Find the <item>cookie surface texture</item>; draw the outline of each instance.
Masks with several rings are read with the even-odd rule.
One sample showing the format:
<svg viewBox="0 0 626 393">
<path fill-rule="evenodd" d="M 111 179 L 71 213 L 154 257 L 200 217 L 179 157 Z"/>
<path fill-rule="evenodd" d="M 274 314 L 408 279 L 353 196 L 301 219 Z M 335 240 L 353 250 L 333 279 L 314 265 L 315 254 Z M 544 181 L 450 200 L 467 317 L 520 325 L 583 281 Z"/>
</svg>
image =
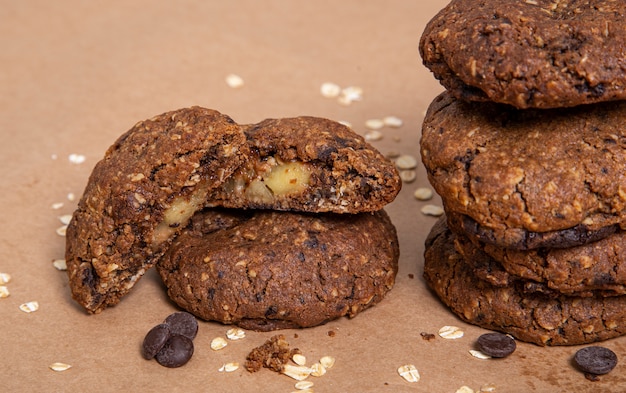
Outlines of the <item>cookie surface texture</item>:
<svg viewBox="0 0 626 393">
<path fill-rule="evenodd" d="M 510 334 L 520 340 L 542 345 L 574 345 L 594 342 L 608 339 L 626 334 L 626 296 L 603 297 L 545 296 L 537 293 L 529 294 L 514 285 L 497 287 L 479 279 L 475 276 L 471 267 L 454 248 L 455 235 L 446 227 L 445 220 L 441 220 L 433 228 L 426 240 L 424 274 L 425 280 L 446 306 L 461 319 L 469 323 L 488 329 Z"/>
<path fill-rule="evenodd" d="M 216 205 L 232 208 L 249 208 L 314 212 L 355 213 L 380 210 L 395 198 L 402 186 L 396 166 L 351 129 L 337 122 L 322 118 L 302 116 L 297 118 L 268 119 L 256 124 L 246 126 L 245 130 L 251 154 L 250 161 L 242 167 L 212 196 Z"/>
<path fill-rule="evenodd" d="M 523 251 L 498 247 L 488 244 L 475 244 L 457 233 L 456 240 L 457 249 L 468 263 L 472 265 L 477 276 L 496 285 L 511 285 L 517 281 L 528 291 L 533 291 L 574 296 L 605 296 L 626 295 L 626 235 L 623 230 L 598 241 L 570 248 L 542 249 Z"/>
<path fill-rule="evenodd" d="M 162 254 L 178 227 L 184 225 L 193 212 L 201 206 L 209 190 L 216 187 L 239 166 L 247 155 L 245 137 L 241 127 L 228 117 L 215 111 L 194 107 L 165 113 L 137 124 L 124 134 L 110 147 L 101 161 L 97 163 L 67 230 L 66 245 L 66 256 L 70 286 L 73 298 L 91 313 L 97 313 L 106 307 L 117 303 Z"/>
<path fill-rule="evenodd" d="M 531 241 L 543 237 L 561 240 L 548 244 L 552 247 L 570 237 L 570 246 L 596 240 L 615 231 L 615 226 L 624 226 L 626 219 L 626 133 L 622 123 L 626 115 L 626 101 L 605 103 L 558 110 L 517 110 L 507 106 L 490 103 L 469 103 L 458 100 L 445 91 L 432 102 L 424 121 L 421 140 L 421 154 L 430 182 L 441 197 L 446 210 L 458 215 L 467 216 L 477 223 L 484 235 L 480 240 L 502 246 L 520 249 L 540 247 L 543 243 Z"/>
<path fill-rule="evenodd" d="M 380 301 L 394 284 L 399 252 L 395 229 L 384 211 L 354 215 L 332 214 L 303 214 L 272 211 L 208 210 L 195 214 L 189 227 L 178 236 L 165 256 L 156 266 L 168 290 L 169 297 L 182 308 L 203 319 L 238 325 L 247 329 L 262 331 L 315 326 L 343 316 L 351 317 Z"/>
<path fill-rule="evenodd" d="M 420 52 L 425 66 L 431 70 L 437 79 L 458 98 L 474 101 L 490 101 L 509 104 L 519 108 L 547 108 L 566 107 L 626 98 L 626 31 L 622 28 L 626 15 L 626 2 L 607 0 L 569 0 L 565 1 L 539 0 L 528 1 L 514 0 L 454 0 L 427 24 L 420 41 Z"/>
</svg>

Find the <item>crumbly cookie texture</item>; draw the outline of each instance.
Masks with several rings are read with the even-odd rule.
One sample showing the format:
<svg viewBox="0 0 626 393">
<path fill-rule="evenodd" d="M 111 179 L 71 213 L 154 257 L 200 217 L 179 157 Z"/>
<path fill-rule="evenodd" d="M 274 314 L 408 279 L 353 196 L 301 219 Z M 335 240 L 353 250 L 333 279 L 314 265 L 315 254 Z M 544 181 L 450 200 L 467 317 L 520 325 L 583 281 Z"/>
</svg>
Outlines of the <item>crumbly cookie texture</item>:
<svg viewBox="0 0 626 393">
<path fill-rule="evenodd" d="M 602 228 L 618 225 L 624 227 L 626 222 L 626 138 L 622 121 L 626 116 L 626 101 L 604 103 L 569 109 L 539 110 L 517 110 L 507 106 L 490 103 L 469 103 L 456 99 L 445 91 L 433 101 L 424 120 L 421 142 L 421 154 L 430 182 L 441 197 L 447 211 L 469 217 L 491 234 L 480 240 L 487 241 L 490 235 L 492 243 L 507 247 L 524 248 L 525 240 L 537 233 L 545 233 L 576 228 L 580 231 L 586 231 L 590 236 L 581 236 L 582 241 L 597 240 L 592 234 Z"/>
<path fill-rule="evenodd" d="M 428 23 L 421 37 L 419 49 L 425 66 L 431 70 L 437 79 L 458 98 L 475 101 L 491 101 L 509 104 L 519 108 L 547 108 L 564 107 L 626 98 L 626 31 L 622 28 L 626 13 L 626 3 L 622 1 L 602 0 L 568 0 L 564 1 L 540 0 L 525 1 L 517 0 L 453 0 Z"/>
<path fill-rule="evenodd" d="M 248 156 L 245 136 L 240 126 L 228 117 L 215 111 L 198 107 L 194 107 L 165 113 L 137 124 L 124 134 L 110 147 L 101 161 L 97 163 L 67 230 L 66 245 L 66 259 L 70 286 L 74 299 L 91 313 L 97 313 L 119 301 L 162 254 L 174 234 L 204 202 L 209 191 L 223 182 Z"/>
<path fill-rule="evenodd" d="M 455 235 L 450 232 L 442 219 L 433 228 L 426 241 L 424 275 L 426 282 L 449 308 L 464 321 L 485 328 L 510 334 L 520 340 L 542 345 L 575 345 L 589 343 L 617 337 L 626 333 L 626 296 L 614 296 L 608 297 L 546 296 L 539 293 L 525 293 L 523 289 L 515 285 L 498 287 L 479 279 L 475 276 L 471 267 L 454 248 Z"/>
<path fill-rule="evenodd" d="M 394 199 L 400 189 L 401 183 L 394 165 L 349 128 L 330 120 L 310 117 L 263 121 L 255 125 L 242 126 L 219 112 L 199 107 L 192 107 L 166 113 L 139 123 L 119 138 L 93 170 L 82 198 L 67 230 L 66 258 L 73 298 L 93 314 L 118 302 L 162 255 L 172 240 L 197 210 L 207 206 L 224 206 L 248 209 L 258 208 L 315 212 L 357 213 L 377 210 Z"/>
<path fill-rule="evenodd" d="M 476 276 L 496 286 L 521 285 L 526 292 L 540 292 L 549 295 L 566 295 L 584 297 L 626 295 L 626 233 L 621 231 L 595 242 L 570 248 L 542 249 L 526 251 L 514 250 L 481 243 L 476 244 L 456 231 L 455 248 L 472 267 Z"/>
<path fill-rule="evenodd" d="M 249 211 L 208 209 L 196 214 L 191 223 L 176 239 L 166 254 L 156 266 L 168 290 L 169 297 L 182 308 L 203 319 L 238 325 L 243 328 L 260 331 L 315 326 L 343 316 L 353 317 L 365 309 L 378 303 L 394 285 L 399 253 L 396 231 L 384 211 L 351 215 L 339 214 L 306 214 L 286 212 L 254 210 Z"/>
<path fill-rule="evenodd" d="M 251 156 L 247 164 L 240 168 L 218 189 L 210 197 L 216 205 L 233 208 L 252 208 L 314 212 L 356 213 L 380 210 L 395 198 L 401 187 L 401 181 L 395 165 L 348 127 L 331 120 L 303 116 L 295 118 L 268 119 L 257 124 L 246 126 L 245 132 L 247 137 Z"/>
</svg>

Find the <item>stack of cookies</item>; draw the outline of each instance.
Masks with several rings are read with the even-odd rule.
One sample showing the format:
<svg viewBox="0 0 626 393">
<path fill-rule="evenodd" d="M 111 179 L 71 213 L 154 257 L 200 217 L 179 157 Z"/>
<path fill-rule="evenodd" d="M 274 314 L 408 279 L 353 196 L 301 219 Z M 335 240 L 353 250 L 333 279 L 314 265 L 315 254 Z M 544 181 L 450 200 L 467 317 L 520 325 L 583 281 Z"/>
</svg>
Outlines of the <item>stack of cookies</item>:
<svg viewBox="0 0 626 393">
<path fill-rule="evenodd" d="M 626 333 L 626 100 L 626 30 L 622 27 L 626 12 L 625 1 L 454 0 L 428 23 L 420 42 L 420 51 L 425 64 L 447 89 L 430 106 L 423 124 L 421 154 L 430 181 L 442 200 L 446 214 L 433 228 L 426 241 L 424 278 L 438 295 L 463 321 L 511 334 L 517 338 L 542 345 L 574 345 L 612 338 Z"/>
<path fill-rule="evenodd" d="M 110 147 L 101 161 L 97 163 L 67 230 L 66 253 L 70 288 L 74 299 L 90 313 L 97 313 L 118 303 L 151 267 L 156 266 L 174 303 L 199 317 L 258 330 L 314 326 L 342 316 L 351 317 L 382 300 L 394 284 L 398 266 L 399 249 L 396 231 L 383 208 L 396 197 L 402 185 L 395 165 L 348 127 L 330 120 L 312 117 L 265 120 L 257 124 L 240 125 L 218 111 L 195 107 L 167 112 L 136 124 Z"/>
</svg>

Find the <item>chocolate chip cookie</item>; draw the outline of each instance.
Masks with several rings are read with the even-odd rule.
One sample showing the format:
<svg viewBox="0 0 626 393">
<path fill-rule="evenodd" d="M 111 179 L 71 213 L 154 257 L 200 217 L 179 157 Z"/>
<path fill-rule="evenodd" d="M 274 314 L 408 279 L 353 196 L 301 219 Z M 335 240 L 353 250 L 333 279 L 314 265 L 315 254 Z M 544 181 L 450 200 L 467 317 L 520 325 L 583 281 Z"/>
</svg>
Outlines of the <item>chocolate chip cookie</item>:
<svg viewBox="0 0 626 393">
<path fill-rule="evenodd" d="M 471 267 L 454 248 L 455 236 L 447 227 L 445 219 L 441 219 L 433 228 L 426 241 L 424 273 L 425 280 L 442 301 L 462 320 L 481 327 L 510 334 L 518 339 L 540 345 L 574 345 L 594 342 L 619 336 L 626 333 L 626 296 L 599 297 L 553 296 L 546 296 L 539 293 L 525 293 L 523 289 L 515 285 L 498 287 L 479 279 L 475 276 Z"/>
<path fill-rule="evenodd" d="M 419 47 L 423 62 L 441 83 L 458 98 L 475 101 L 491 101 L 509 104 L 519 108 L 545 108 L 566 107 L 604 101 L 626 99 L 626 31 L 622 28 L 626 15 L 626 2 L 607 0 L 569 0 L 565 1 L 539 0 L 526 1 L 516 0 L 453 0 L 428 23 L 421 38 Z"/>
<path fill-rule="evenodd" d="M 460 222 L 470 222 L 460 229 L 482 241 L 509 248 L 526 249 L 547 246 L 568 247 L 596 240 L 616 231 L 617 227 L 626 227 L 626 134 L 622 123 L 626 113 L 626 101 L 602 103 L 575 108 L 544 110 L 518 110 L 511 107 L 492 103 L 468 103 L 457 99 L 445 91 L 432 102 L 424 121 L 421 140 L 421 154 L 430 182 L 441 197 L 447 212 L 464 217 Z"/>
<path fill-rule="evenodd" d="M 194 107 L 165 113 L 137 124 L 124 134 L 110 147 L 101 161 L 97 163 L 67 230 L 66 243 L 66 259 L 72 297 L 90 313 L 97 313 L 119 301 L 162 254 L 174 234 L 204 202 L 209 191 L 219 185 L 235 171 L 248 157 L 246 138 L 240 126 L 227 116 L 208 109 Z"/>
<path fill-rule="evenodd" d="M 194 215 L 189 226 L 177 237 L 166 254 L 157 264 L 157 268 L 168 290 L 169 297 L 182 308 L 202 319 L 237 325 L 243 328 L 260 331 L 315 326 L 343 316 L 353 317 L 363 310 L 380 302 L 394 284 L 399 253 L 396 231 L 385 212 L 353 214 L 313 214 L 256 210 L 225 210 L 207 209 Z"/>
</svg>

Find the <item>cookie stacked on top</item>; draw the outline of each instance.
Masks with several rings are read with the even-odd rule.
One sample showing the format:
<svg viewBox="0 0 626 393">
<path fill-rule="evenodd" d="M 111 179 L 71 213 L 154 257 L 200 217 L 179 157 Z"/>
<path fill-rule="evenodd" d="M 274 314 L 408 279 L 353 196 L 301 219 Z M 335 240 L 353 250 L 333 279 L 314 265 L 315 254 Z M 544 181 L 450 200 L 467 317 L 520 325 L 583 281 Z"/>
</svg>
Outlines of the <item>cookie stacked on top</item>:
<svg viewBox="0 0 626 393">
<path fill-rule="evenodd" d="M 328 119 L 309 117 L 265 120 L 256 124 L 240 125 L 224 114 L 206 108 L 194 107 L 167 112 L 136 124 L 116 141 L 96 165 L 67 230 L 66 257 L 72 297 L 91 314 L 117 304 L 155 264 L 175 304 L 201 318 L 261 330 L 314 326 L 342 316 L 353 316 L 382 300 L 394 284 L 399 253 L 396 230 L 383 208 L 394 199 L 402 186 L 395 165 L 348 127 Z"/>
<path fill-rule="evenodd" d="M 604 340 L 626 333 L 626 100 L 626 30 L 622 29 L 626 11 L 626 2 L 593 0 L 583 1 L 454 0 L 429 22 L 419 44 L 424 63 L 447 89 L 431 103 L 424 121 L 420 152 L 431 183 L 441 198 L 447 215 L 435 225 L 426 241 L 424 278 L 444 302 L 466 322 L 512 334 L 519 339 L 543 345 L 571 345 Z"/>
</svg>

